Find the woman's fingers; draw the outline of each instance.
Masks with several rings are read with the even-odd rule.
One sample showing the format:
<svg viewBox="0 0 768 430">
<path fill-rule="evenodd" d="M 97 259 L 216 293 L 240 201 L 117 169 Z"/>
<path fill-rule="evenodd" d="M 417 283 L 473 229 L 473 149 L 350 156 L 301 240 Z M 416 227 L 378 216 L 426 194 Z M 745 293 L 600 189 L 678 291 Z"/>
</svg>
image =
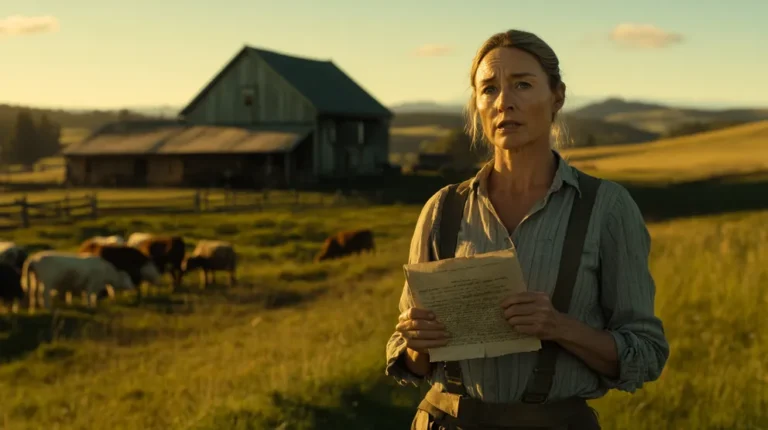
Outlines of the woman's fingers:
<svg viewBox="0 0 768 430">
<path fill-rule="evenodd" d="M 396 326 L 396 331 L 415 330 L 441 330 L 446 329 L 444 325 L 434 320 L 407 320 L 399 322 Z"/>
<path fill-rule="evenodd" d="M 440 339 L 445 339 L 449 337 L 448 333 L 444 331 L 432 330 L 409 330 L 402 333 L 406 339 L 427 339 L 431 340 Z"/>
<path fill-rule="evenodd" d="M 401 313 L 399 317 L 399 321 L 404 321 L 412 319 L 418 319 L 431 320 L 435 319 L 434 314 L 430 311 L 425 309 L 413 307 L 408 309 Z"/>
</svg>

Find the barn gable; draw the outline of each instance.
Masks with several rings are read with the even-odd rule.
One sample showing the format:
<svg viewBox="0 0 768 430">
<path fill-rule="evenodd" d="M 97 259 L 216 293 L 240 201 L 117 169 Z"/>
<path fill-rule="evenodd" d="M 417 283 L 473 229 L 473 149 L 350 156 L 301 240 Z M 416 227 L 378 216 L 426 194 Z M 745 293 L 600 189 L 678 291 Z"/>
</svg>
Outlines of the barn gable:
<svg viewBox="0 0 768 430">
<path fill-rule="evenodd" d="M 236 124 L 264 122 L 303 122 L 314 121 L 318 115 L 355 117 L 360 118 L 392 118 L 392 113 L 368 93 L 331 61 L 322 61 L 296 57 L 246 46 L 222 70 L 180 113 L 190 123 L 223 123 Z M 246 102 L 248 98 L 253 103 L 249 106 Z"/>
<path fill-rule="evenodd" d="M 188 123 L 197 124 L 236 125 L 240 126 L 275 123 L 312 123 L 315 119 L 317 112 L 308 99 L 263 60 L 254 54 L 246 47 L 241 50 L 199 93 L 180 113 Z"/>
</svg>

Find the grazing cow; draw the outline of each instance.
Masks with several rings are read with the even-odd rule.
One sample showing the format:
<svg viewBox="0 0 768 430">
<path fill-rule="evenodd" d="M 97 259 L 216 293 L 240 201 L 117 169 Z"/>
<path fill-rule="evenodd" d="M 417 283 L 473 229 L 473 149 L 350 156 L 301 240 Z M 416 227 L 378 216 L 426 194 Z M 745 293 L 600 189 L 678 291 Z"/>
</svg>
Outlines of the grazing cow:
<svg viewBox="0 0 768 430">
<path fill-rule="evenodd" d="M 138 292 L 142 281 L 146 281 L 151 284 L 156 285 L 160 283 L 161 279 L 161 274 L 158 268 L 149 257 L 137 249 L 123 245 L 103 245 L 93 242 L 86 241 L 80 248 L 80 254 L 87 254 L 100 257 L 115 266 L 117 270 L 125 272 L 130 276 L 132 283 L 136 286 Z"/>
<path fill-rule="evenodd" d="M 150 239 L 154 236 L 149 233 L 144 233 L 140 232 L 138 233 L 133 233 L 128 237 L 127 244 L 128 246 L 135 247 L 145 241 Z"/>
<path fill-rule="evenodd" d="M 122 236 L 116 235 L 110 236 L 95 236 L 85 240 L 81 245 L 81 250 L 88 248 L 91 244 L 106 245 L 124 245 L 125 241 Z M 84 250 L 80 252 L 85 252 Z"/>
<path fill-rule="evenodd" d="M 183 238 L 179 236 L 157 236 L 145 233 L 133 233 L 128 240 L 128 245 L 134 247 L 150 257 L 162 275 L 166 270 L 170 270 L 174 287 L 181 285 L 183 273 L 181 266 L 185 256 L 185 244 Z"/>
<path fill-rule="evenodd" d="M 7 306 L 14 307 L 15 303 L 20 302 L 25 298 L 24 291 L 21 285 L 21 274 L 14 266 L 0 261 L 0 300 Z"/>
<path fill-rule="evenodd" d="M 374 242 L 372 230 L 367 229 L 362 229 L 364 230 L 344 231 L 340 232 L 326 239 L 322 247 L 315 260 L 317 262 L 325 260 L 337 258 L 354 253 L 358 254 L 364 251 L 374 251 Z"/>
<path fill-rule="evenodd" d="M 98 295 L 110 286 L 115 290 L 129 290 L 135 287 L 127 273 L 117 270 L 112 264 L 97 256 L 53 251 L 41 251 L 31 255 L 24 265 L 22 277 L 29 301 L 29 309 L 34 310 L 36 306 L 36 301 L 42 297 L 42 301 L 45 308 L 50 309 L 52 304 L 51 290 L 56 290 L 58 294 L 65 292 L 68 298 L 74 293 L 79 292 L 86 298 L 90 307 L 95 306 Z"/>
<path fill-rule="evenodd" d="M 204 240 L 200 240 L 197 245 L 191 256 L 187 257 L 182 264 L 182 269 L 185 274 L 197 269 L 201 269 L 201 285 L 206 288 L 209 284 L 209 279 L 208 274 L 211 273 L 211 281 L 215 283 L 215 271 L 228 271 L 230 275 L 229 280 L 230 287 L 234 285 L 236 281 L 235 276 L 237 261 L 237 256 L 232 244 L 224 241 Z"/>
<path fill-rule="evenodd" d="M 28 252 L 24 247 L 20 246 L 13 242 L 7 241 L 0 241 L 0 263 L 6 263 L 15 268 L 20 273 L 22 269 L 24 262 L 28 257 Z"/>
</svg>

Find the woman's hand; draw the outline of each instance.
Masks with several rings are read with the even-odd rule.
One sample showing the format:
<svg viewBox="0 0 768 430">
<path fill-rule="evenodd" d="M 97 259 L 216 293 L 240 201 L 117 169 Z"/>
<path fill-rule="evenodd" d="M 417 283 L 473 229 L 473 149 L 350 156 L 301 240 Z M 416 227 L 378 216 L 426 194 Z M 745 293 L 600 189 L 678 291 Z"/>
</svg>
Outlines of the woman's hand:
<svg viewBox="0 0 768 430">
<path fill-rule="evenodd" d="M 559 338 L 564 320 L 564 315 L 553 308 L 548 294 L 541 292 L 524 292 L 511 296 L 502 302 L 502 306 L 504 317 L 515 330 L 523 334 L 535 336 L 541 340 L 555 340 Z"/>
<path fill-rule="evenodd" d="M 420 353 L 428 353 L 428 349 L 445 346 L 448 342 L 449 335 L 445 330 L 444 325 L 437 321 L 432 313 L 425 309 L 412 307 L 402 313 L 399 317 L 399 321 L 396 327 L 396 331 L 400 332 L 405 340 L 407 348 Z"/>
</svg>

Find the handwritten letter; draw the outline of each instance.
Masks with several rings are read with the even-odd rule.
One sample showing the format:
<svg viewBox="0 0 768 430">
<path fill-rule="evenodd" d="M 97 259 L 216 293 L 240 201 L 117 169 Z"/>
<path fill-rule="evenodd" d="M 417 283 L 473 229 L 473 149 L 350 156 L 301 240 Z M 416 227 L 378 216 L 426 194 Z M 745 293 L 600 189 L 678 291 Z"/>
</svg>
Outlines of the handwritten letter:
<svg viewBox="0 0 768 430">
<path fill-rule="evenodd" d="M 542 348 L 539 339 L 518 333 L 505 321 L 500 304 L 503 299 L 513 294 L 527 291 L 515 251 L 511 249 L 431 262 L 404 265 L 405 275 L 417 306 L 433 311 L 438 320 L 444 324 L 451 337 L 448 346 L 430 349 L 430 361 L 447 361 L 485 357 L 494 357 L 512 353 L 534 351 Z"/>
</svg>

